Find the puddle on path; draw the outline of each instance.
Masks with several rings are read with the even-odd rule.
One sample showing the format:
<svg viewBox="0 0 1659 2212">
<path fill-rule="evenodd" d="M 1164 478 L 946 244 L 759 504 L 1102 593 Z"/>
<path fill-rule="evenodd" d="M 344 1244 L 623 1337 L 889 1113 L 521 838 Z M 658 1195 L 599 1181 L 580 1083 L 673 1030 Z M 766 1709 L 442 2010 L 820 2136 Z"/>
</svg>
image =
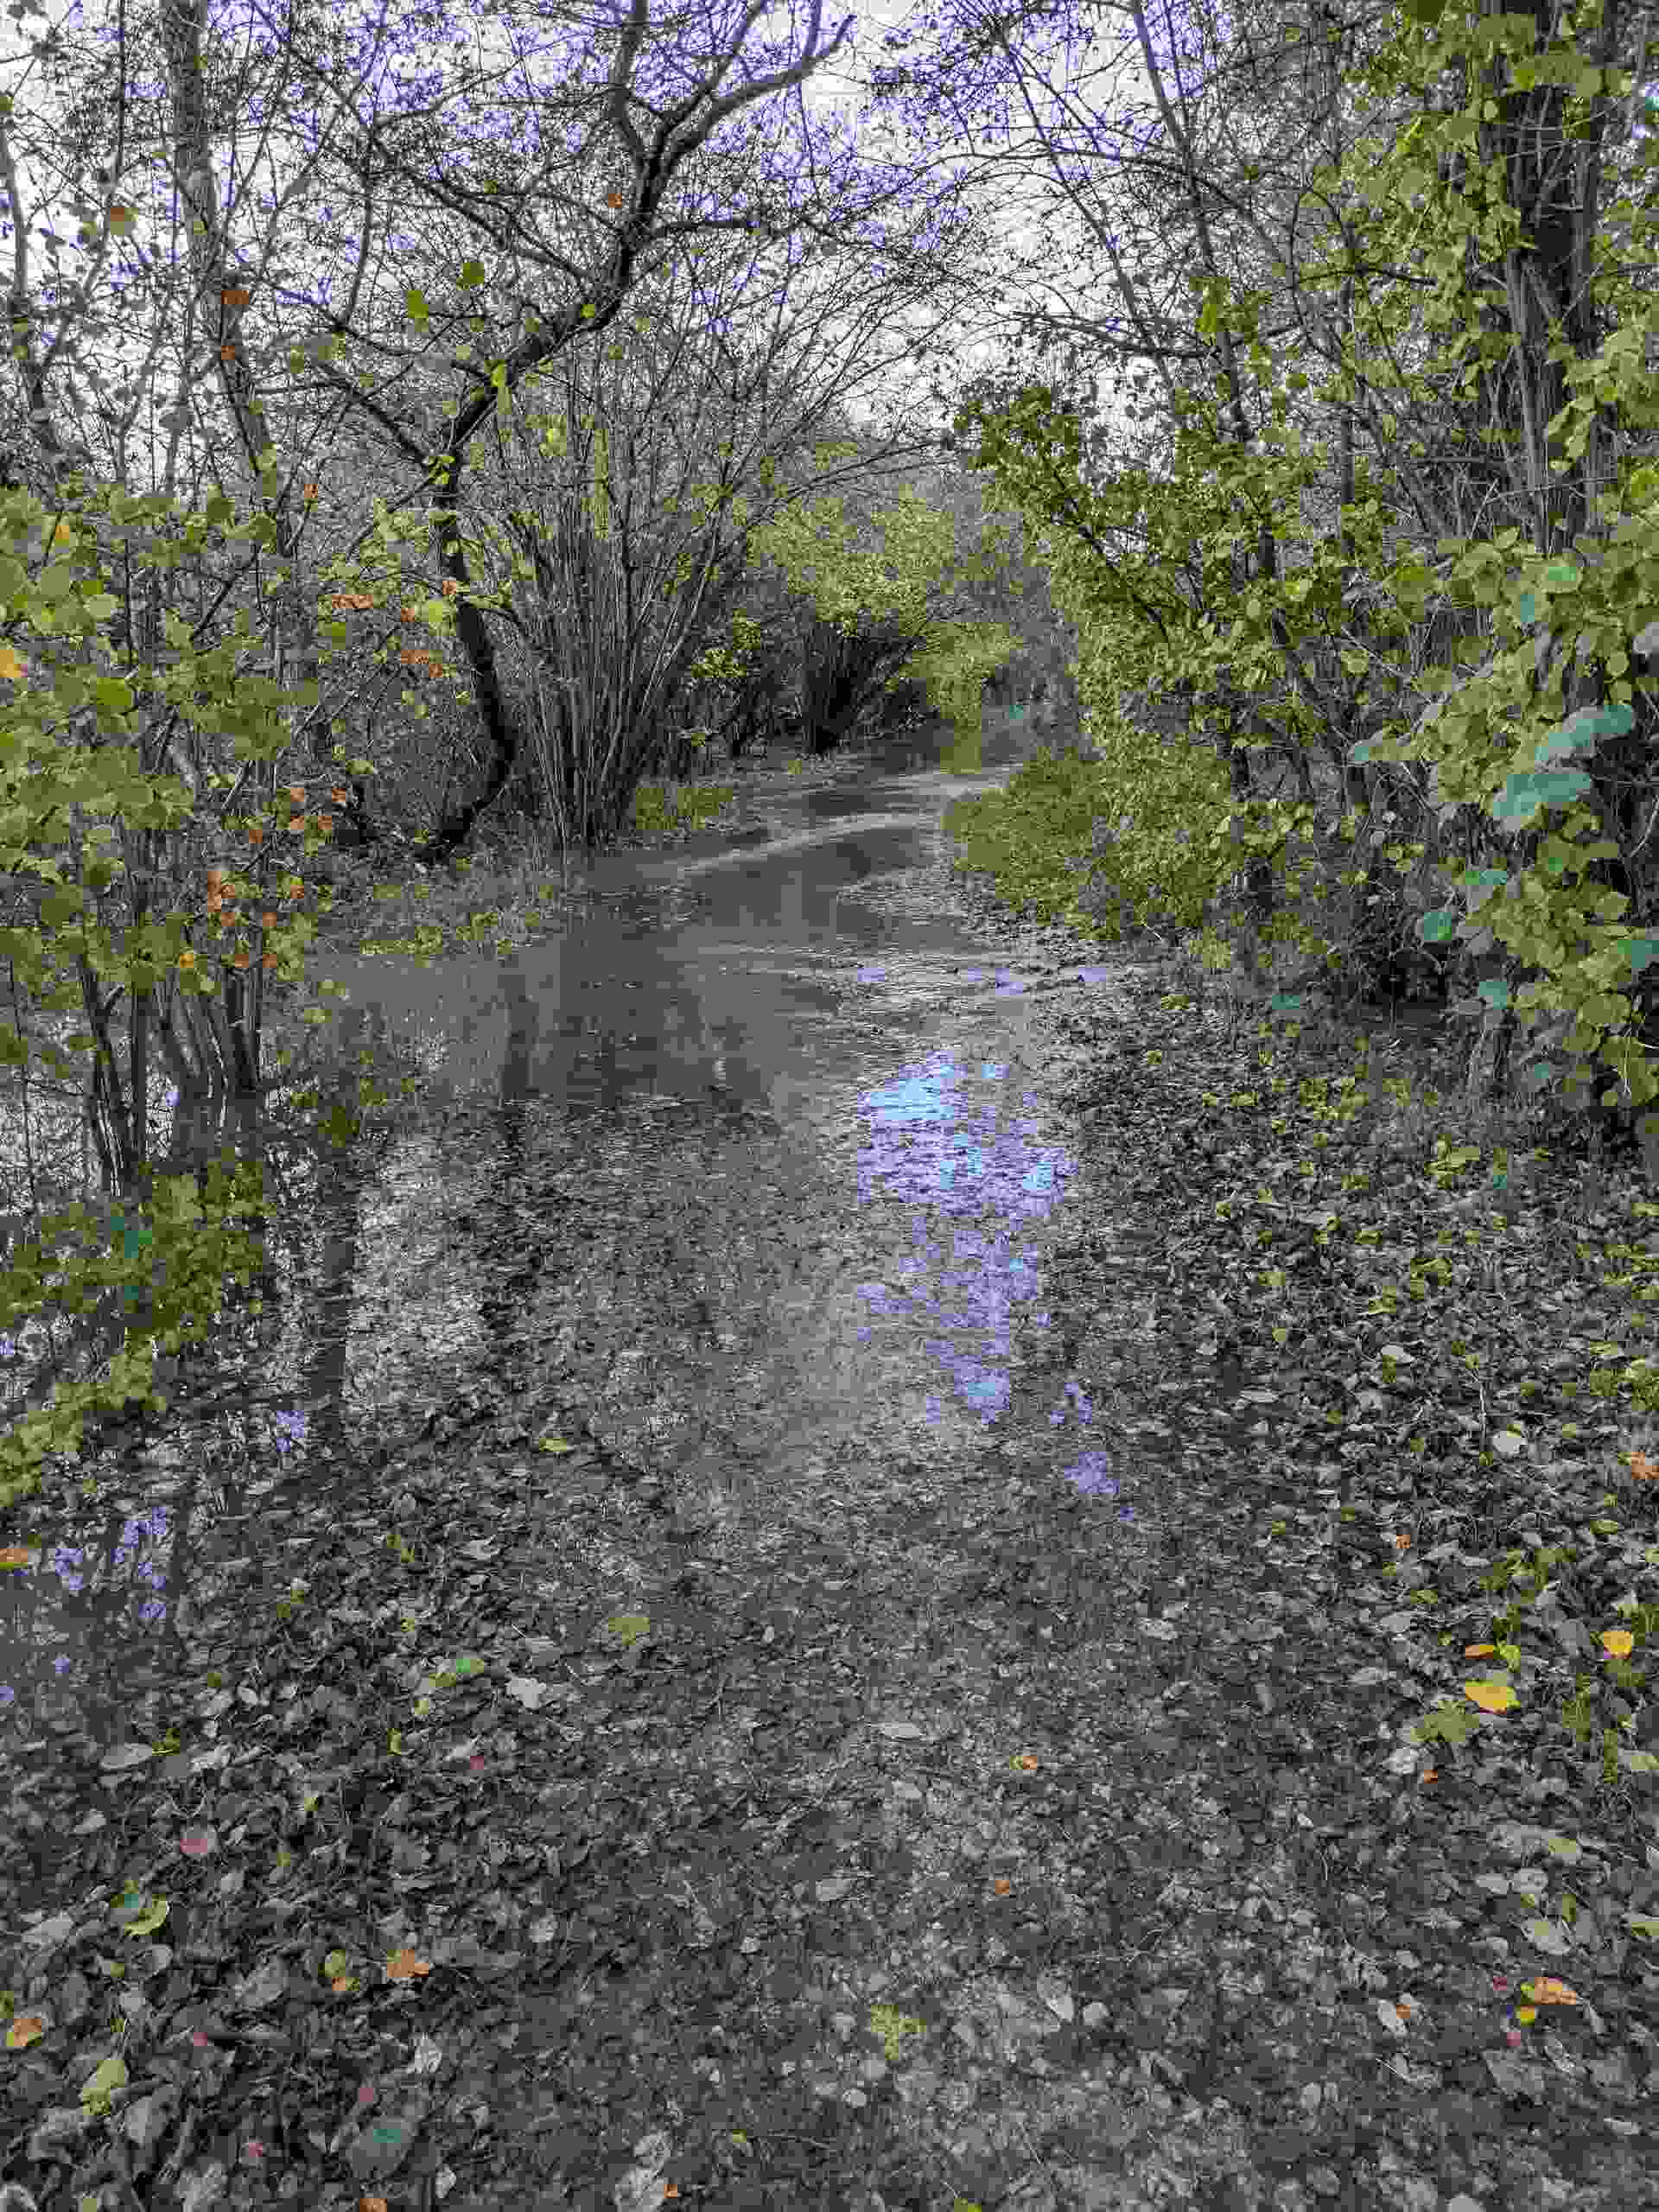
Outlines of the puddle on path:
<svg viewBox="0 0 1659 2212">
<path fill-rule="evenodd" d="M 957 912 L 910 913 L 853 895 L 946 850 L 939 819 L 962 781 L 915 770 L 856 788 L 775 794 L 766 844 L 608 859 L 558 927 L 501 962 L 479 954 L 420 969 L 372 961 L 335 967 L 353 994 L 323 1050 L 342 1065 L 369 1033 L 420 1071 L 427 1106 L 393 1131 L 297 1179 L 276 1239 L 279 1287 L 257 1342 L 199 1377 L 142 1459 L 101 1465 L 98 1496 L 16 1515 L 5 1537 L 41 1536 L 40 1564 L 0 1585 L 0 1721 L 19 1757 L 45 1754 L 54 1735 L 118 1741 L 171 1642 L 211 1627 L 213 1560 L 253 1547 L 279 1497 L 320 1507 L 378 1442 L 472 1396 L 522 1406 L 527 1433 L 556 1432 L 681 1496 L 708 1486 L 767 1498 L 765 1541 L 787 1544 L 793 1499 L 817 1516 L 832 1484 L 852 1511 L 896 1509 L 904 1484 L 998 1450 L 1038 1457 L 1105 1501 L 1116 1490 L 1094 1404 L 1055 1367 L 1044 1301 L 1044 1245 L 1065 1212 L 1074 1167 L 1032 1024 L 1032 990 L 1080 971 L 1005 965 Z M 1014 745 L 988 743 L 988 783 L 1012 772 Z M 1109 989 L 1104 969 L 1078 989 Z"/>
</svg>

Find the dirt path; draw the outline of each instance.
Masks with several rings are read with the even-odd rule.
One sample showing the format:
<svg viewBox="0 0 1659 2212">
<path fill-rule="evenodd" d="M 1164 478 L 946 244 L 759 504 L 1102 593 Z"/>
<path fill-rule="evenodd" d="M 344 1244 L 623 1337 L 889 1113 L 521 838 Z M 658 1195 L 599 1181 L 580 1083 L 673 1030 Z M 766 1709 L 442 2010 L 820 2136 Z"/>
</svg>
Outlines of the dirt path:
<svg viewBox="0 0 1659 2212">
<path fill-rule="evenodd" d="M 1643 1982 L 1618 2020 L 1585 2006 L 1522 2057 L 1503 2025 L 1514 1944 L 1471 1916 L 1469 1868 L 1548 1855 L 1548 1827 L 1501 1828 L 1471 1762 L 1429 1800 L 1391 1758 L 1408 1661 L 1333 1599 L 1372 1567 L 1253 1477 L 1249 1406 L 1218 1418 L 1215 1389 L 1163 1332 L 1156 1207 L 1064 1216 L 1040 1253 L 1055 1314 L 1046 1340 L 1029 1313 L 988 1427 L 947 1387 L 938 1421 L 870 1394 L 837 1426 L 835 1367 L 862 1274 L 904 1250 L 906 1208 L 759 1124 L 708 1135 L 700 1183 L 680 1150 L 674 1186 L 537 1157 L 492 1182 L 499 1266 L 479 1288 L 493 1334 L 473 1384 L 329 1488 L 260 1499 L 195 1591 L 174 1661 L 138 1707 L 185 1747 L 89 1767 L 79 1748 L 14 1802 L 12 1835 L 60 1836 L 48 1897 L 7 1936 L 0 1975 L 45 2032 L 16 2045 L 1 2160 L 44 2212 L 104 2182 L 105 2203 L 448 2206 L 450 2212 L 631 2212 L 669 2200 L 737 2212 L 1138 2212 L 1149 2206 L 1399 2212 L 1621 2212 L 1659 2199 Z M 1135 1158 L 1159 1099 L 1138 1077 L 1133 976 L 1110 995 L 1060 981 L 1061 941 L 992 928 L 978 909 L 989 957 L 1050 968 L 1012 1046 L 1076 1107 L 1079 1183 Z M 730 1319 L 758 1279 L 798 1356 L 787 1388 Z M 95 1994 L 117 1953 L 126 1976 L 113 2118 L 81 2094 L 112 2044 Z M 1008 1030 L 993 993 L 951 1017 L 963 1064 Z M 664 1218 L 677 1205 L 721 1230 L 688 1242 Z M 714 1369 L 721 1391 L 691 1419 L 690 1378 Z M 917 879 L 904 895 L 974 902 L 962 887 Z M 1288 1541 L 1263 1541 L 1266 1513 L 1293 1515 Z"/>
</svg>

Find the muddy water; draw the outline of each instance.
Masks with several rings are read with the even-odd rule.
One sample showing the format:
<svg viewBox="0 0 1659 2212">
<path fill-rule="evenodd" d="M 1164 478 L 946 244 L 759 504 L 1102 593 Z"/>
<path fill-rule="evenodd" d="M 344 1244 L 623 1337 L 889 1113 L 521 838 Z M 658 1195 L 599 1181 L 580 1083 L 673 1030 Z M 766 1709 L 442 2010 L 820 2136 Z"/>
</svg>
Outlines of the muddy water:
<svg viewBox="0 0 1659 2212">
<path fill-rule="evenodd" d="M 984 773 L 965 783 L 930 764 L 926 741 L 850 765 L 826 788 L 760 779 L 741 834 L 713 832 L 672 853 L 614 855 L 589 871 L 556 922 L 504 960 L 482 951 L 422 969 L 382 959 L 333 965 L 350 994 L 321 1049 L 342 1067 L 368 1035 L 420 1071 L 420 1106 L 373 1143 L 296 1177 L 276 1246 L 276 1282 L 256 1351 L 200 1376 L 140 1460 L 107 1467 L 94 1497 L 35 1520 L 40 1567 L 8 1578 L 0 1621 L 0 1676 L 18 1750 L 57 1731 L 118 1740 L 162 1641 L 211 1615 L 212 1562 L 232 1553 L 276 1493 L 323 1493 L 378 1442 L 472 1407 L 514 1408 L 526 1441 L 558 1436 L 572 1474 L 593 1461 L 695 1513 L 715 1501 L 771 1501 L 770 1541 L 787 1543 L 791 1497 L 821 1509 L 827 1485 L 855 1512 L 880 1487 L 936 1484 L 993 1451 L 1037 1457 L 1124 1515 L 1084 1389 L 1060 1371 L 1045 1302 L 1045 1249 L 1066 1214 L 1075 1170 L 1033 1008 L 1055 988 L 1109 993 L 1109 971 L 1017 955 L 940 891 L 944 810 L 956 796 L 1006 780 L 1031 741 L 1012 723 L 988 729 Z"/>
</svg>

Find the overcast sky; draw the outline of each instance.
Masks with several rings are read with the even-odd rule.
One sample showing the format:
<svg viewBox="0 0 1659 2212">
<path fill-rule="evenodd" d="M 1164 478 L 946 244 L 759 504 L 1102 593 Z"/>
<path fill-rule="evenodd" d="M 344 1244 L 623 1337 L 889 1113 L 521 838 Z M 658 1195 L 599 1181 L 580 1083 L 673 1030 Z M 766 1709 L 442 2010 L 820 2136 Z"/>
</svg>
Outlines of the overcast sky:
<svg viewBox="0 0 1659 2212">
<path fill-rule="evenodd" d="M 77 41 L 85 41 L 84 23 L 105 24 L 109 10 L 98 0 L 86 7 L 49 0 L 49 10 L 17 22 L 10 16 L 0 21 L 0 86 L 16 93 L 21 115 L 40 112 L 45 84 L 38 66 L 26 72 L 20 61 L 32 39 L 41 36 L 48 22 L 66 26 Z M 833 111 L 856 128 L 860 149 L 874 156 L 887 150 L 897 159 L 905 149 L 880 119 L 863 111 L 863 99 L 853 76 L 832 64 L 810 80 L 804 95 L 817 112 Z M 1041 238 L 1065 260 L 1065 230 L 1076 218 L 1039 217 L 1034 188 L 1027 193 L 1014 190 L 1006 178 L 996 188 L 992 203 L 1012 245 L 1034 245 Z M 29 200 L 32 283 L 49 296 L 54 272 L 41 235 L 52 223 L 51 180 L 38 163 L 23 162 L 20 181 Z M 904 22 L 905 0 L 874 0 L 860 15 L 857 34 L 861 67 L 880 59 L 882 31 Z M 75 222 L 59 204 L 54 225 L 61 238 L 61 270 L 71 281 L 86 264 L 75 241 Z M 144 203 L 132 173 L 126 181 L 139 214 L 136 237 L 166 247 L 164 226 L 145 223 Z M 965 331 L 956 355 L 958 363 L 989 358 L 996 348 Z M 497 31 L 487 21 L 479 25 L 479 41 L 486 57 L 506 59 Z M 139 60 L 134 74 L 159 88 L 163 74 L 160 55 Z M 250 118 L 250 127 L 237 151 L 238 163 L 245 177 L 257 137 L 257 119 Z M 221 198 L 232 175 L 230 149 L 222 143 L 215 151 Z M 119 270 L 112 264 L 105 272 L 100 289 L 106 304 Z M 766 20 L 775 36 L 787 32 L 788 10 Z M 232 232 L 245 246 L 254 233 L 245 213 Z M 289 144 L 302 150 L 310 132 L 302 117 L 297 139 L 290 136 Z M 839 17 L 833 4 L 825 8 L 825 37 Z M 290 281 L 311 289 L 303 270 L 294 270 Z M 270 189 L 270 163 L 253 180 Z M 335 211 L 335 221 L 351 222 L 352 210 Z M 936 155 L 947 160 L 957 149 L 941 145 Z M 320 259 L 315 273 L 320 284 L 327 264 Z M 336 296 L 342 263 L 334 264 Z M 821 264 L 832 286 L 834 270 Z"/>
</svg>

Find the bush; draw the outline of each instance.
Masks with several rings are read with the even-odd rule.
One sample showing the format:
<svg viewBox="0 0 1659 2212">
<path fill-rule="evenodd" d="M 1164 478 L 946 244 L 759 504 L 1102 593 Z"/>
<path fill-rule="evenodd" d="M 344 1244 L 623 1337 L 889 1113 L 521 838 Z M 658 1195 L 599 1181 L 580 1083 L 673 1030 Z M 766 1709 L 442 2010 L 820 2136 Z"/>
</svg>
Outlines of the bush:
<svg viewBox="0 0 1659 2212">
<path fill-rule="evenodd" d="M 1099 767 L 1071 749 L 1058 755 L 1044 747 L 1016 772 L 1003 790 L 957 801 L 945 811 L 944 827 L 965 849 L 952 865 L 963 871 L 988 874 L 1002 902 L 1043 922 L 1065 918 L 1087 934 L 1115 939 L 1117 931 L 1078 907 L 1079 874 L 1091 856 L 1094 818 L 1103 803 Z"/>
</svg>

